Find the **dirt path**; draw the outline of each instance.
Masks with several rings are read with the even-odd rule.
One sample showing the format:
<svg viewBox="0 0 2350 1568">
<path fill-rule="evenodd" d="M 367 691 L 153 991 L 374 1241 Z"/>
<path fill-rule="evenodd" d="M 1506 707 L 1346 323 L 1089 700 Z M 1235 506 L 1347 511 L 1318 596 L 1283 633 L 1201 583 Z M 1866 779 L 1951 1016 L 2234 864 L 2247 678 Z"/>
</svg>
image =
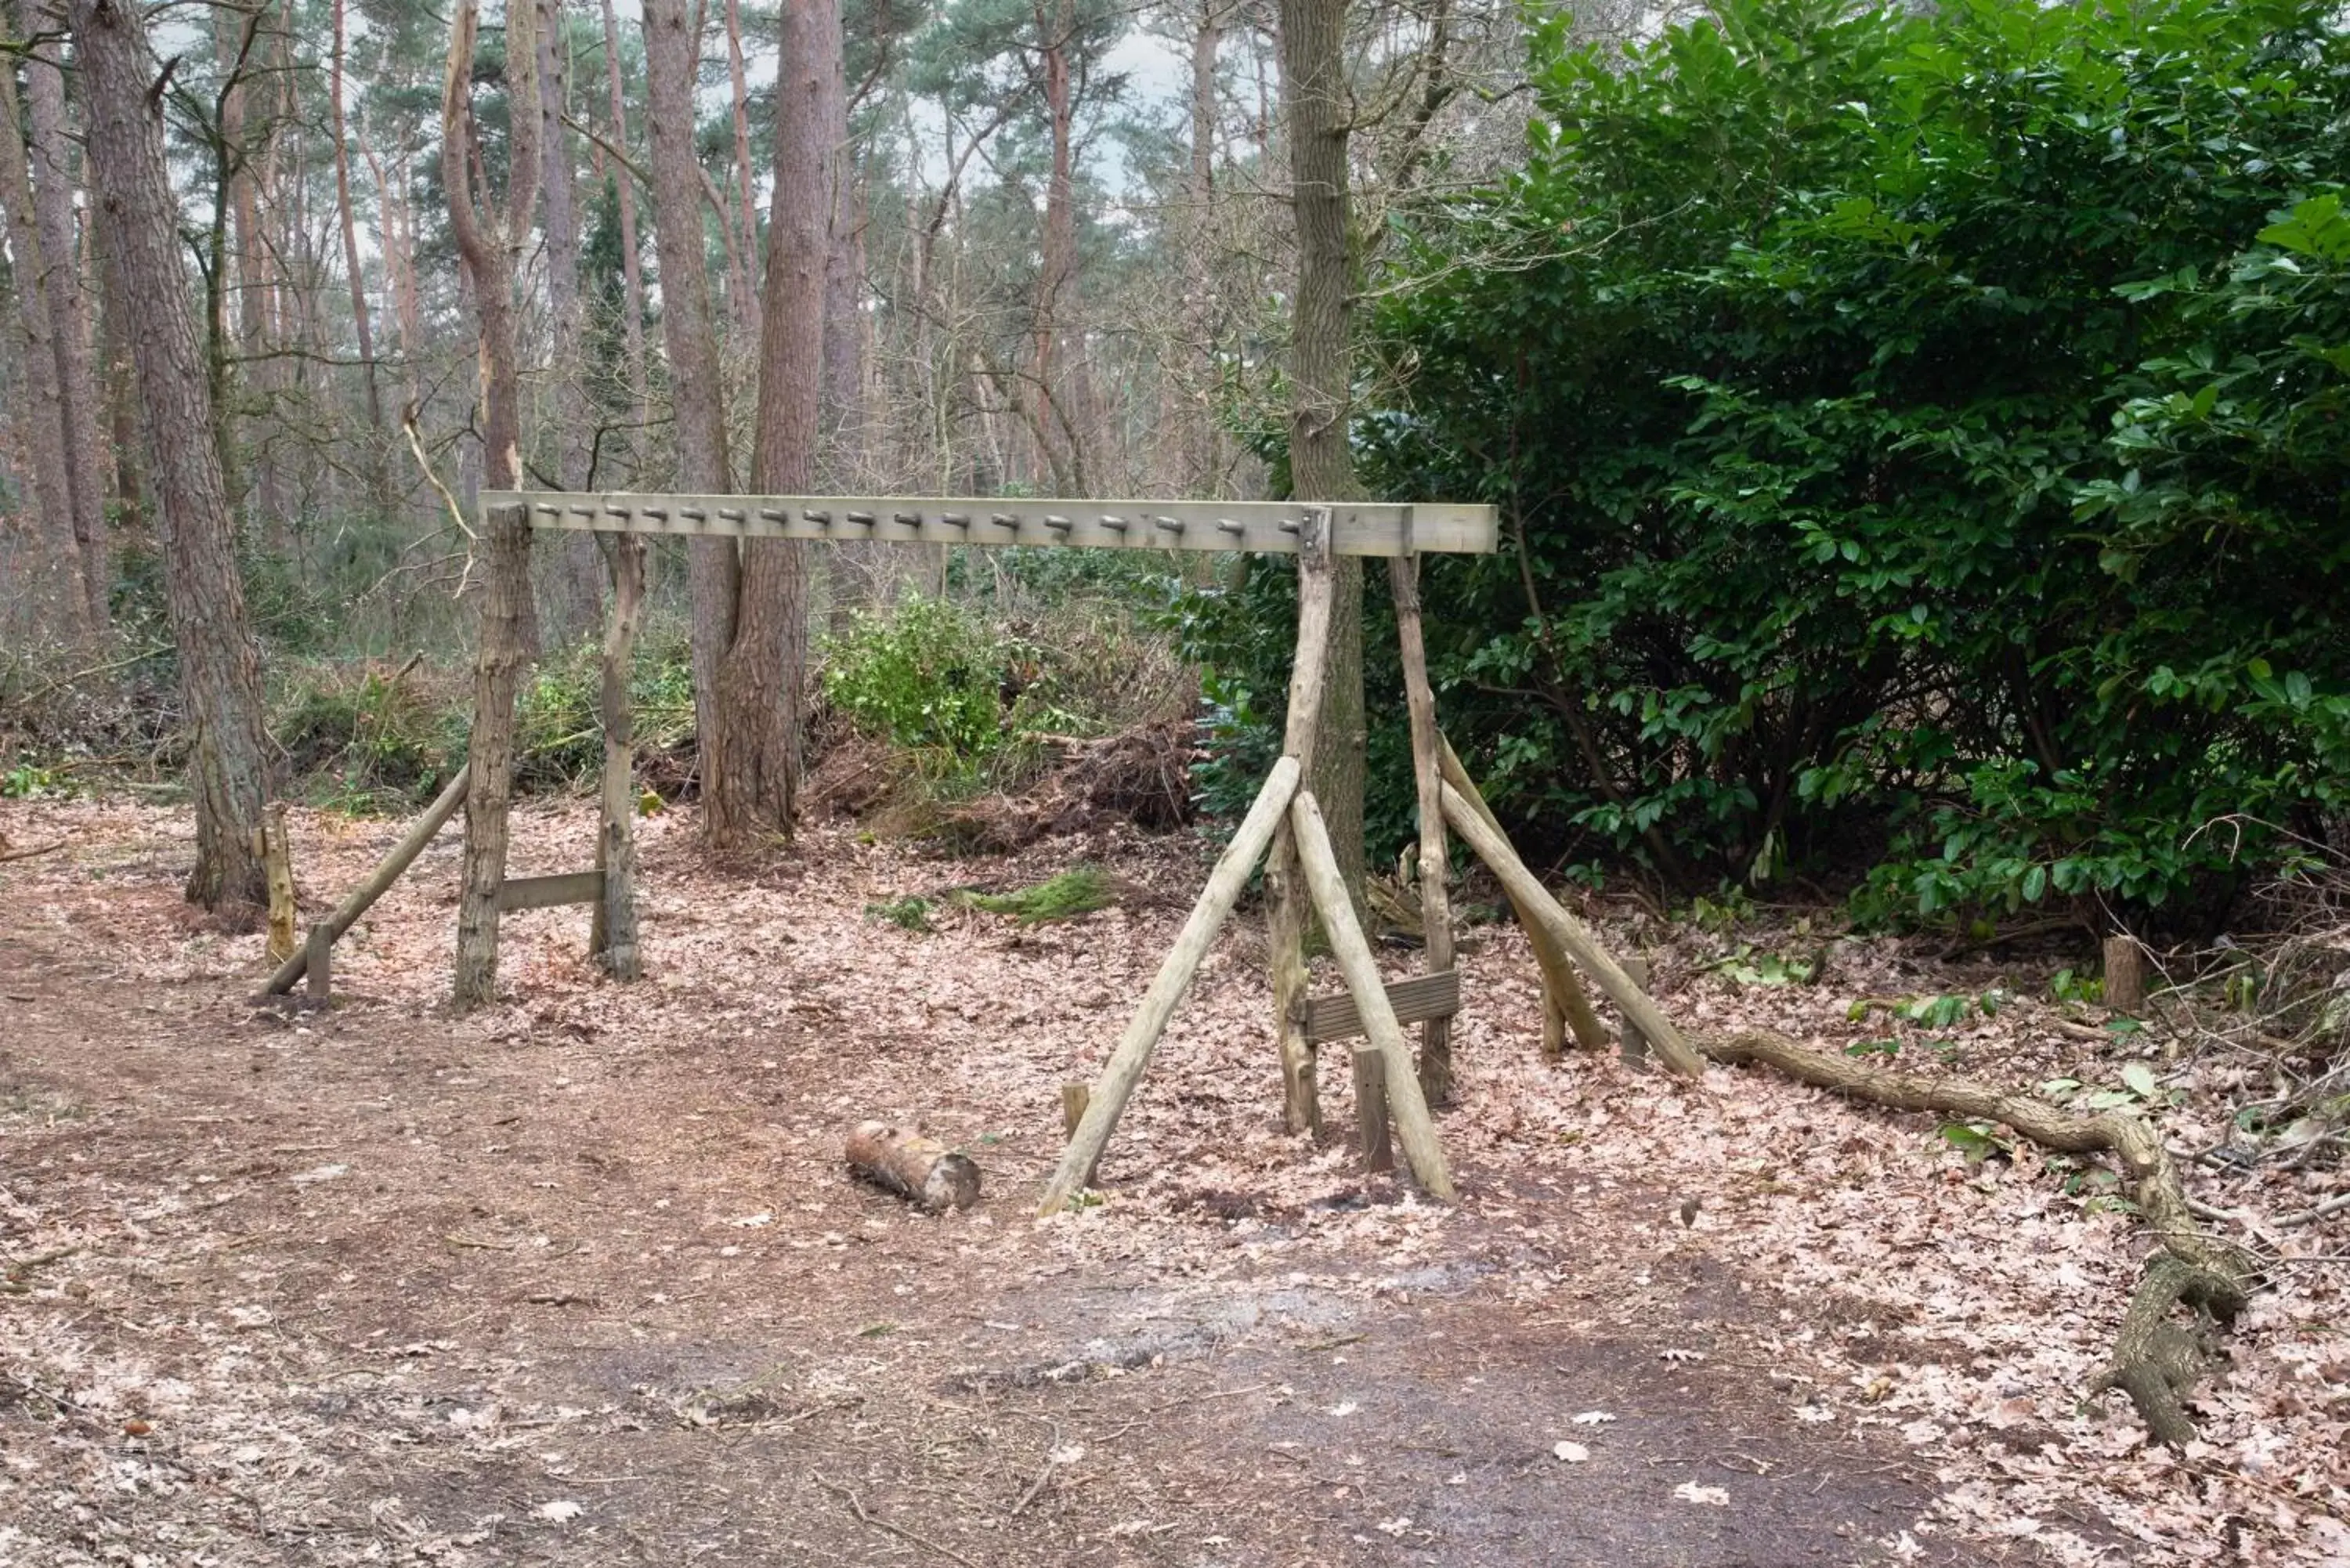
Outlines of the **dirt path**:
<svg viewBox="0 0 2350 1568">
<path fill-rule="evenodd" d="M 1243 935 L 1105 1168 L 1107 1205 L 1040 1225 L 1025 1210 L 1058 1142 L 1053 1085 L 1107 1039 L 1172 910 L 1147 909 L 1024 938 L 991 925 L 918 939 L 863 920 L 863 895 L 930 873 L 836 838 L 770 887 L 714 890 L 656 833 L 650 847 L 655 981 L 622 993 L 581 971 L 564 913 L 515 921 L 515 1004 L 452 1023 L 430 1005 L 445 972 L 445 858 L 353 942 L 346 1002 L 323 1016 L 253 1007 L 254 940 L 190 931 L 172 889 L 171 818 L 131 812 L 87 831 L 76 861 L 17 884 L 0 934 L 0 1236 L 14 1267 L 0 1308 L 0 1563 L 556 1563 L 1744 1564 L 2033 1562 L 2034 1542 L 1950 1529 L 1934 1462 L 1804 1344 L 1762 1240 L 1720 1196 L 1684 1231 L 1677 1186 L 1576 1160 L 1656 1089 L 1599 1063 L 1542 1105 L 1459 1111 L 1467 1201 L 1443 1214 L 1263 1125 L 1277 1101 L 1249 1010 L 1263 1007 Z M 918 1112 L 983 1161 L 991 1195 L 979 1213 L 929 1220 L 846 1178 L 837 1140 L 856 1116 Z M 1804 1314 L 1850 1354 L 1907 1364 L 1964 1364 L 1912 1307 L 1820 1293 Z M 365 859 L 374 838 L 353 828 L 309 854 L 321 894 Z M 1122 861 L 1146 887 L 1193 874 L 1165 845 Z M 1531 1000 L 1493 974 L 1481 994 L 1501 1017 Z M 1504 1032 L 1470 1023 L 1463 1054 L 1473 1065 Z M 2084 1514 L 2077 1540 L 2115 1539 Z"/>
</svg>

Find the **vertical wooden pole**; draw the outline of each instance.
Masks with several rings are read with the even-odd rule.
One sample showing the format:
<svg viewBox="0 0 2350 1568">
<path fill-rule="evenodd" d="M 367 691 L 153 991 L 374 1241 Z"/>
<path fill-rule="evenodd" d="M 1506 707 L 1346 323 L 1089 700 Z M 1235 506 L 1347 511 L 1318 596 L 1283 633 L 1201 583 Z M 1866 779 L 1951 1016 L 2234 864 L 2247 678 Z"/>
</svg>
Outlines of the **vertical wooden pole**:
<svg viewBox="0 0 2350 1568">
<path fill-rule="evenodd" d="M 331 951 L 336 934 L 330 925 L 323 923 L 313 927 L 307 934 L 306 950 L 307 999 L 312 1003 L 324 1006 L 331 1001 Z"/>
<path fill-rule="evenodd" d="M 1425 947 L 1424 971 L 1434 974 L 1452 968 L 1454 955 L 1448 887 L 1449 859 L 1440 801 L 1442 783 L 1434 700 L 1427 669 L 1419 584 L 1419 557 L 1409 555 L 1390 559 L 1388 568 L 1396 613 L 1408 710 L 1419 821 L 1419 883 Z M 1450 1032 L 1450 1017 L 1424 1022 L 1419 1071 L 1422 1092 L 1430 1106 L 1440 1106 L 1451 1102 L 1453 1079 Z"/>
<path fill-rule="evenodd" d="M 1358 1148 L 1366 1173 L 1383 1173 L 1394 1169 L 1385 1078 L 1385 1059 L 1377 1045 L 1367 1041 L 1357 1044 L 1353 1050 L 1353 1073 L 1358 1134 Z"/>
<path fill-rule="evenodd" d="M 1090 1098 L 1089 1085 L 1082 1082 L 1069 1082 L 1062 1085 L 1061 1096 L 1066 1137 L 1073 1137 L 1081 1124 Z"/>
<path fill-rule="evenodd" d="M 639 979 L 642 970 L 634 894 L 636 851 L 633 830 L 638 809 L 633 766 L 633 716 L 629 687 L 634 648 L 645 613 L 646 545 L 640 536 L 598 535 L 613 578 L 613 597 L 604 641 L 599 701 L 604 744 L 596 865 L 604 873 L 601 894 L 591 917 L 590 955 L 618 981 Z"/>
<path fill-rule="evenodd" d="M 1405 1158 L 1417 1181 L 1430 1196 L 1450 1200 L 1455 1192 L 1425 1099 L 1420 1093 L 1410 1053 L 1357 916 L 1318 806 L 1310 794 L 1301 790 L 1289 810 L 1305 880 L 1369 1042 L 1382 1055 L 1389 1114 Z"/>
<path fill-rule="evenodd" d="M 286 807 L 284 802 L 272 802 L 262 826 L 259 830 L 268 901 L 268 929 L 267 955 L 274 963 L 281 963 L 291 958 L 296 948 L 297 910 L 290 856 Z"/>
<path fill-rule="evenodd" d="M 1609 1033 L 1597 1017 L 1568 959 L 1540 919 L 1512 892 L 1507 892 L 1522 929 L 1526 932 L 1544 983 L 1544 1056 L 1554 1060 L 1563 1054 L 1565 1030 L 1571 1030 L 1577 1044 L 1586 1050 L 1603 1050 L 1611 1043 Z M 1443 781 L 1497 838 L 1503 838 L 1499 824 L 1449 742 L 1440 733 L 1439 745 Z"/>
<path fill-rule="evenodd" d="M 1313 1045 L 1306 1040 L 1303 1013 L 1308 981 L 1304 944 L 1311 909 L 1289 822 L 1285 814 L 1275 830 L 1266 873 L 1271 980 L 1284 1090 L 1284 1124 L 1290 1132 L 1319 1133 L 1321 1127 Z M 1303 777 L 1310 776 L 1323 698 L 1334 601 L 1334 577 L 1328 508 L 1308 507 L 1300 524 L 1298 564 L 1299 624 L 1286 713 L 1284 755 L 1296 759 Z"/>
</svg>

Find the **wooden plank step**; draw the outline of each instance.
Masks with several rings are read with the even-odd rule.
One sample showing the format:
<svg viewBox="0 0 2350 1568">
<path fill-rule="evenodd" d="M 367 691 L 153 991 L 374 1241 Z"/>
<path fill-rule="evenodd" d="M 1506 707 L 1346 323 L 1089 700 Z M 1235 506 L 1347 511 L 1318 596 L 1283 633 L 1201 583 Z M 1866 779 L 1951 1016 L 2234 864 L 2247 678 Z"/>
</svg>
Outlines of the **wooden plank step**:
<svg viewBox="0 0 2350 1568">
<path fill-rule="evenodd" d="M 502 912 L 595 902 L 603 895 L 603 872 L 592 870 L 551 876 L 506 878 L 500 886 L 496 906 Z"/>
<path fill-rule="evenodd" d="M 1389 983 L 1383 987 L 1401 1025 L 1456 1015 L 1461 1003 L 1459 971 L 1447 970 Z M 1309 1043 L 1317 1044 L 1357 1037 L 1367 1033 L 1352 995 L 1343 992 L 1333 995 L 1308 999 L 1305 1005 L 1305 1033 Z"/>
</svg>

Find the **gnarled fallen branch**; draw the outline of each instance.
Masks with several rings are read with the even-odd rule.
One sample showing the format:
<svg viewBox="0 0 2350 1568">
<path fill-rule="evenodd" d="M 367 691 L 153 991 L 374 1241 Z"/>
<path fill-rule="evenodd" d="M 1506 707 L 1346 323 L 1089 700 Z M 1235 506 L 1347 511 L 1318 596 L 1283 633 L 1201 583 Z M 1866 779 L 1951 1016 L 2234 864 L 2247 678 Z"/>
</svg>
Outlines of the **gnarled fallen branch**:
<svg viewBox="0 0 2350 1568">
<path fill-rule="evenodd" d="M 2142 1276 L 2116 1339 L 2115 1365 L 2096 1380 L 2093 1392 L 2118 1386 L 2127 1392 L 2154 1438 L 2176 1449 L 2196 1436 L 2182 1402 L 2203 1372 L 2214 1328 L 2233 1319 L 2257 1282 L 2258 1267 L 2248 1254 L 2198 1228 L 2176 1166 L 2149 1122 L 2120 1109 L 2092 1116 L 2073 1115 L 2033 1097 L 1965 1079 L 1944 1079 L 1875 1067 L 1765 1032 L 1697 1040 L 1696 1044 L 1712 1061 L 1731 1064 L 1762 1061 L 1804 1082 L 1889 1108 L 2001 1123 L 2044 1148 L 2066 1154 L 2110 1154 L 2120 1163 L 2139 1211 L 2164 1249 Z"/>
</svg>

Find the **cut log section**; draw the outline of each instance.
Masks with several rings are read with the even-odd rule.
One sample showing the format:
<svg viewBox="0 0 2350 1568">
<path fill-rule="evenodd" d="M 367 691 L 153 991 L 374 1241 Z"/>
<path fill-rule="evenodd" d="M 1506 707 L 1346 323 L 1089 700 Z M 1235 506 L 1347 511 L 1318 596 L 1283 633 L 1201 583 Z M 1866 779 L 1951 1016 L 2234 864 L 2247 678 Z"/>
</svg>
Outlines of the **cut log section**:
<svg viewBox="0 0 2350 1568">
<path fill-rule="evenodd" d="M 877 1121 L 860 1123 L 846 1143 L 846 1158 L 858 1173 L 931 1211 L 971 1208 L 980 1199 L 981 1171 L 972 1160 L 914 1129 Z"/>
</svg>

